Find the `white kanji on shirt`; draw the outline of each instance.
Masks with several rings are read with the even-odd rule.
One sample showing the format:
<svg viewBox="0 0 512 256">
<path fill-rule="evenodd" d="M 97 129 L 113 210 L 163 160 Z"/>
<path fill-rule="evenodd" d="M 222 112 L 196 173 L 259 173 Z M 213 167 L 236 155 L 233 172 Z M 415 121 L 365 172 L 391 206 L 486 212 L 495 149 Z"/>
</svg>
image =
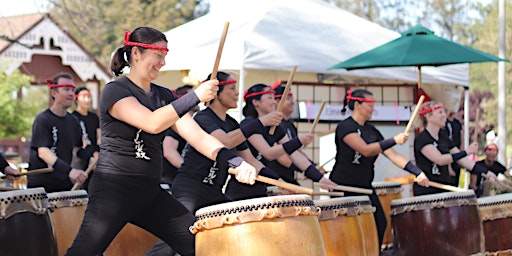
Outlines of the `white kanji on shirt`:
<svg viewBox="0 0 512 256">
<path fill-rule="evenodd" d="M 354 158 L 352 162 L 354 164 L 360 164 L 359 159 L 363 156 L 357 151 L 355 151 Z M 360 137 L 361 133 L 360 129 L 357 129 L 357 132 Z"/>
<path fill-rule="evenodd" d="M 57 154 L 57 148 L 58 134 L 58 130 L 56 126 L 53 126 L 52 129 L 52 134 L 53 144 L 51 148 L 49 149 L 53 152 L 51 153 Z"/>
<path fill-rule="evenodd" d="M 210 185 L 214 185 L 213 181 L 216 177 L 216 172 L 218 171 L 218 167 L 216 167 L 216 163 L 218 162 L 214 162 L 213 166 L 210 169 L 208 176 L 204 178 L 202 182 Z"/>
<path fill-rule="evenodd" d="M 434 162 L 432 167 L 431 171 L 432 169 L 432 174 L 435 175 L 441 175 L 438 165 L 435 163 Z M 432 144 L 433 146 L 437 148 L 438 146 L 438 144 L 434 141 Z"/>
<path fill-rule="evenodd" d="M 137 158 L 141 158 L 146 160 L 150 160 L 150 157 L 146 156 L 146 152 L 144 151 L 144 147 L 143 140 L 139 140 L 140 132 L 143 130 L 141 128 L 136 134 L 136 135 L 134 139 L 135 147 L 135 157 Z"/>
</svg>

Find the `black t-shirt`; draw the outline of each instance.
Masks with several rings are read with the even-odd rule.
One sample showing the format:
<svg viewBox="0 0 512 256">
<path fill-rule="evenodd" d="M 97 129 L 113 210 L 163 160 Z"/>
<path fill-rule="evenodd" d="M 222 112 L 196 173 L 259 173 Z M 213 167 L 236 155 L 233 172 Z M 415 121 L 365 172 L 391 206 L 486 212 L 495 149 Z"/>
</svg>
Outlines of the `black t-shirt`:
<svg viewBox="0 0 512 256">
<path fill-rule="evenodd" d="M 504 166 L 500 163 L 496 161 L 494 161 L 492 165 L 488 166 L 486 165 L 485 160 L 486 159 L 484 159 L 477 162 L 476 161 L 476 165 L 480 165 L 491 171 L 496 175 L 497 175 L 500 173 L 504 174 L 507 171 L 505 166 Z M 476 173 L 478 174 L 474 174 L 477 176 L 476 185 L 478 187 L 479 187 L 481 183 L 482 177 L 481 173 Z"/>
<path fill-rule="evenodd" d="M 450 139 L 453 141 L 455 146 L 460 147 L 461 145 L 461 139 L 462 125 L 460 121 L 458 119 L 454 118 L 453 121 L 451 121 L 447 119 L 445 128 L 449 138 Z"/>
<path fill-rule="evenodd" d="M 367 188 L 371 189 L 375 173 L 374 168 L 374 164 L 378 156 L 365 157 L 353 149 L 343 141 L 344 137 L 350 134 L 355 133 L 359 134 L 364 141 L 368 144 L 383 140 L 382 134 L 374 126 L 367 122 L 365 122 L 364 126 L 359 125 L 352 117 L 348 117 L 337 125 L 335 136 L 336 154 L 336 160 L 329 178 L 339 184 Z"/>
<path fill-rule="evenodd" d="M 91 148 L 91 152 L 99 151 L 99 146 L 97 143 L 98 140 L 97 135 L 97 129 L 99 129 L 99 117 L 94 113 L 89 111 L 85 116 L 81 114 L 75 110 L 71 114 L 78 119 L 81 131 L 84 139 L 86 143 L 86 148 Z M 87 169 L 88 165 L 88 161 L 82 159 L 76 158 L 76 168 L 83 169 L 83 170 Z"/>
<path fill-rule="evenodd" d="M 251 198 L 265 196 L 266 194 L 266 184 L 257 181 L 254 185 L 252 185 L 241 183 L 237 181 L 234 175 L 232 175 L 227 185 L 226 189 L 226 193 L 231 199 L 236 200 L 248 199 Z M 271 127 L 266 127 L 259 131 L 255 132 L 255 134 L 261 134 L 270 147 L 282 139 L 286 135 L 284 130 L 282 126 L 277 126 L 273 135 L 268 134 Z M 248 143 L 251 152 L 256 159 L 260 161 L 266 166 L 272 169 L 277 173 L 272 167 L 272 161 L 267 160 L 263 156 L 255 147 Z M 247 117 L 241 122 L 241 126 L 242 125 L 255 119 L 254 117 Z"/>
<path fill-rule="evenodd" d="M 162 182 L 165 183 L 172 184 L 173 181 L 177 174 L 178 168 L 177 168 L 173 165 L 164 157 L 163 159 L 163 163 Z M 178 143 L 177 151 L 181 154 L 187 142 L 179 135 L 172 129 L 168 129 L 166 135 L 167 136 L 175 139 Z"/>
<path fill-rule="evenodd" d="M 115 174 L 143 176 L 156 181 L 160 182 L 163 155 L 162 150 L 162 143 L 166 130 L 156 134 L 147 133 L 122 121 L 116 119 L 108 113 L 108 109 L 116 102 L 127 97 L 134 97 L 144 106 L 153 111 L 168 104 L 178 98 L 169 89 L 153 84 L 150 85 L 150 92 L 146 92 L 126 77 L 123 77 L 115 81 L 108 83 L 102 91 L 100 102 L 100 123 L 102 132 L 101 136 L 100 155 L 95 172 L 99 172 Z"/>
<path fill-rule="evenodd" d="M 212 186 L 214 185 L 222 187 L 226 181 L 228 173 L 228 166 L 226 162 L 218 162 L 211 160 L 199 152 L 189 144 L 186 144 L 182 154 L 184 157 L 184 162 L 182 166 L 178 171 L 178 175 L 185 175 L 192 178 L 201 180 L 204 184 Z M 239 123 L 230 116 L 226 115 L 226 121 L 221 120 L 209 107 L 196 113 L 194 117 L 195 121 L 199 124 L 201 128 L 210 134 L 216 130 L 219 129 L 227 133 L 234 130 L 239 129 Z M 245 141 L 231 149 L 235 152 L 247 149 L 247 145 Z"/>
<path fill-rule="evenodd" d="M 295 179 L 295 165 L 292 164 L 290 167 L 286 167 L 281 164 L 276 160 L 268 161 L 266 166 L 273 170 L 277 174 L 285 181 L 293 184 L 300 185 Z M 290 140 L 298 136 L 297 129 L 293 123 L 290 119 L 286 120 L 283 119 L 279 126 L 284 130 L 285 134 Z"/>
<path fill-rule="evenodd" d="M 31 142 L 29 166 L 28 170 L 40 169 L 48 167 L 48 164 L 39 158 L 37 150 L 41 147 L 47 147 L 60 159 L 70 165 L 73 157 L 73 147 L 82 147 L 82 136 L 78 121 L 74 116 L 69 113 L 62 117 L 56 115 L 48 109 L 36 115 L 32 128 L 32 135 Z M 28 176 L 28 187 L 44 187 L 47 192 L 51 192 L 69 190 L 73 185 L 68 176 L 68 172 L 63 173 L 55 170 L 50 173 Z"/>
</svg>

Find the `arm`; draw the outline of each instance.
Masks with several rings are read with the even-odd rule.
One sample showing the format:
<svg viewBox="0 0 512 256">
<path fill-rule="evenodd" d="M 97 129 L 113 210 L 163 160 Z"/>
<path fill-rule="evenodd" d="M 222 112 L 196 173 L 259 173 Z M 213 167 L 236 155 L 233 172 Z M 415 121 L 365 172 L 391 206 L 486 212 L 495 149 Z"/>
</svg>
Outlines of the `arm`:
<svg viewBox="0 0 512 256">
<path fill-rule="evenodd" d="M 73 181 L 75 181 L 80 184 L 83 184 L 86 180 L 88 176 L 83 170 L 73 168 L 68 164 L 58 158 L 49 148 L 45 147 L 40 147 L 37 151 L 40 158 L 46 163 L 54 168 L 54 172 L 56 172 L 59 176 L 64 177 L 69 177 Z M 73 154 L 76 155 L 76 152 L 81 148 L 77 147 L 73 147 Z"/>
<path fill-rule="evenodd" d="M 0 157 L 0 170 L 6 175 L 9 180 L 14 180 L 15 178 L 15 176 L 20 175 L 20 172 L 17 170 L 11 167 L 4 157 L 1 154 Z"/>
<path fill-rule="evenodd" d="M 165 136 L 162 147 L 163 147 L 163 154 L 166 159 L 176 168 L 180 168 L 184 161 L 180 153 L 177 149 L 179 144 L 179 141 L 174 138 L 170 136 Z"/>
<path fill-rule="evenodd" d="M 394 164 L 398 167 L 407 171 L 417 176 L 416 180 L 418 184 L 428 187 L 428 184 L 429 180 L 425 173 L 405 157 L 392 148 L 391 148 L 387 150 L 382 153 Z"/>
<path fill-rule="evenodd" d="M 368 157 L 374 156 L 388 149 L 397 144 L 402 144 L 406 142 L 408 138 L 408 134 L 404 133 L 397 134 L 392 138 L 386 139 L 381 141 L 368 144 L 363 140 L 359 134 L 355 133 L 350 133 L 343 137 L 343 141 L 354 150 L 362 154 L 363 156 Z"/>
</svg>

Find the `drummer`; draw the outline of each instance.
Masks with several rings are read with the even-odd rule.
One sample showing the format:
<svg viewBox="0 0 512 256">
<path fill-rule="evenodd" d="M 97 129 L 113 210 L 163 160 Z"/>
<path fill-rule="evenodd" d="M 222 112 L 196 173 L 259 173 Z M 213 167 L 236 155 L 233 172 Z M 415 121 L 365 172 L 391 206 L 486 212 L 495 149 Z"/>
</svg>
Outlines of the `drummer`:
<svg viewBox="0 0 512 256">
<path fill-rule="evenodd" d="M 303 134 L 290 140 L 286 135 L 283 127 L 278 125 L 273 135 L 268 134 L 271 127 L 267 127 L 263 130 L 258 131 L 248 138 L 249 146 L 253 155 L 267 166 L 271 166 L 271 160 L 278 160 L 283 165 L 288 166 L 292 163 L 300 170 L 304 172 L 305 176 L 316 182 L 320 182 L 322 188 L 332 190 L 331 187 L 337 185 L 325 177 L 299 150 L 302 146 L 311 143 L 313 136 L 312 134 Z M 243 125 L 251 122 L 276 110 L 276 101 L 274 96 L 275 92 L 270 86 L 263 84 L 255 84 L 246 91 L 244 97 L 246 103 L 243 109 L 243 113 L 246 118 L 240 123 Z M 267 195 L 267 185 L 257 181 L 254 185 L 250 186 L 238 182 L 232 177 L 229 181 L 226 187 L 226 194 L 231 198 L 235 200 L 239 200 L 259 197 L 263 197 Z"/>
<path fill-rule="evenodd" d="M 478 143 L 474 142 L 465 151 L 461 151 L 448 137 L 447 133 L 442 130 L 445 125 L 447 116 L 445 110 L 441 104 L 434 101 L 425 102 L 421 107 L 420 118 L 425 129 L 415 137 L 414 144 L 414 153 L 417 165 L 423 170 L 426 170 L 426 174 L 430 180 L 445 184 L 450 184 L 450 174 L 447 166 L 456 161 L 460 165 L 473 173 L 487 173 L 488 169 L 482 165 L 476 165 L 473 161 L 468 158 L 468 155 L 478 152 Z M 424 187 L 414 184 L 413 189 L 414 196 L 446 192 L 444 190 L 432 187 Z M 488 172 L 492 179 L 496 177 L 493 173 Z"/>
<path fill-rule="evenodd" d="M 485 158 L 477 162 L 476 165 L 481 165 L 490 171 L 492 171 L 496 176 L 500 173 L 504 174 L 505 176 L 509 177 L 511 176 L 509 172 L 507 172 L 506 167 L 500 163 L 496 160 L 498 152 L 498 146 L 493 142 L 492 142 L 485 145 L 484 150 L 485 154 Z M 477 196 L 480 197 L 483 193 L 483 188 L 482 175 L 479 173 L 472 173 L 470 181 L 470 188 L 474 190 Z"/>
<path fill-rule="evenodd" d="M 370 91 L 362 89 L 358 89 L 353 91 L 348 90 L 345 97 L 342 113 L 346 113 L 346 105 L 352 112 L 351 116 L 338 123 L 335 134 L 336 154 L 336 160 L 329 178 L 339 184 L 350 186 L 372 189 L 373 193 L 370 197 L 372 204 L 376 209 L 374 216 L 377 227 L 379 242 L 379 246 L 381 246 L 387 223 L 384 211 L 375 190 L 371 184 L 375 176 L 374 163 L 381 152 L 397 166 L 417 176 L 418 183 L 424 186 L 428 186 L 428 179 L 424 172 L 405 157 L 400 154 L 391 147 L 397 144 L 404 144 L 408 138 L 408 134 L 402 133 L 398 134 L 391 138 L 384 139 L 380 131 L 368 122 L 373 115 L 375 99 Z M 362 195 L 350 192 L 345 192 L 346 196 Z"/>
<path fill-rule="evenodd" d="M 0 169 L 4 175 L 6 175 L 9 180 L 13 180 L 17 177 L 16 176 L 20 175 L 20 172 L 17 170 L 11 167 L 4 157 L 0 153 Z"/>
</svg>

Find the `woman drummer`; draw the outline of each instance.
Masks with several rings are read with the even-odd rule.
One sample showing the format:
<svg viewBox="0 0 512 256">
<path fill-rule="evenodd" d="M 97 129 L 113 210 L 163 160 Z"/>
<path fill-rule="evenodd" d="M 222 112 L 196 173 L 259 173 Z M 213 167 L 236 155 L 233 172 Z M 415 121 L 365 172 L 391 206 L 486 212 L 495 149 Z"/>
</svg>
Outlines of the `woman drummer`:
<svg viewBox="0 0 512 256">
<path fill-rule="evenodd" d="M 300 170 L 304 172 L 307 177 L 316 182 L 320 182 L 321 186 L 326 189 L 332 190 L 331 187 L 337 185 L 324 177 L 322 173 L 297 149 L 312 142 L 313 134 L 304 134 L 289 140 L 284 130 L 281 126 L 277 126 L 274 135 L 269 135 L 269 127 L 259 131 L 248 138 L 249 146 L 253 155 L 267 166 L 271 166 L 271 161 L 279 159 L 286 166 L 290 166 L 291 162 Z M 246 91 L 244 97 L 246 104 L 243 109 L 243 113 L 246 118 L 241 123 L 241 125 L 252 122 L 256 119 L 275 111 L 277 105 L 274 96 L 275 92 L 268 86 L 264 84 L 255 84 Z M 238 200 L 259 197 L 267 196 L 267 186 L 259 181 L 249 187 L 231 178 L 226 186 L 226 193 L 231 199 Z"/>
<path fill-rule="evenodd" d="M 442 129 L 445 125 L 447 116 L 445 110 L 441 104 L 434 101 L 430 101 L 421 105 L 420 118 L 425 129 L 415 137 L 414 144 L 414 153 L 417 165 L 423 170 L 426 170 L 426 174 L 429 180 L 445 184 L 449 184 L 451 180 L 448 167 L 451 163 L 456 162 L 463 167 L 475 173 L 487 173 L 488 171 L 485 167 L 475 164 L 467 155 L 478 152 L 478 143 L 474 142 L 464 151 L 460 151 L 458 147 L 450 140 L 447 133 Z M 432 187 L 424 187 L 414 184 L 413 189 L 414 196 L 429 194 L 439 193 L 447 191 Z M 492 172 L 488 172 L 490 176 L 495 176 Z"/>
<path fill-rule="evenodd" d="M 275 173 L 253 157 L 247 146 L 246 139 L 261 130 L 266 126 L 278 125 L 282 118 L 281 113 L 274 111 L 266 115 L 241 125 L 226 112 L 230 109 L 236 108 L 239 94 L 236 85 L 237 81 L 229 74 L 224 72 L 218 72 L 217 77 L 219 84 L 217 94 L 209 103 L 207 108 L 195 114 L 194 119 L 205 131 L 220 141 L 228 148 L 240 156 L 257 169 L 261 175 L 267 176 L 276 179 L 280 179 Z M 222 189 L 228 176 L 228 166 L 224 163 L 211 160 L 203 155 L 193 146 L 187 144 L 183 150 L 184 161 L 176 177 L 171 190 L 173 195 L 190 211 L 194 213 L 200 208 L 230 201 L 232 200 L 223 194 Z"/>
<path fill-rule="evenodd" d="M 374 164 L 379 154 L 382 153 L 397 166 L 413 174 L 417 175 L 418 183 L 424 185 L 428 185 L 428 178 L 422 171 L 405 157 L 400 154 L 391 147 L 397 144 L 402 144 L 406 142 L 408 138 L 407 134 L 401 133 L 391 138 L 384 139 L 380 131 L 368 122 L 373 116 L 375 99 L 370 91 L 362 89 L 358 89 L 352 92 L 348 90 L 344 100 L 344 107 L 341 112 L 345 113 L 347 104 L 352 113 L 351 116 L 340 122 L 337 126 L 335 134 L 336 154 L 336 160 L 329 178 L 338 184 L 364 188 L 373 190 L 373 194 L 369 196 L 372 204 L 376 209 L 374 216 L 377 227 L 379 242 L 381 246 L 387 223 L 383 209 L 375 190 L 371 184 L 374 178 L 375 173 Z M 356 193 L 345 192 L 346 196 L 362 195 Z"/>
<path fill-rule="evenodd" d="M 101 255 L 120 230 L 129 222 L 149 231 L 168 243 L 181 255 L 195 255 L 195 239 L 188 229 L 194 223 L 194 215 L 160 186 L 160 180 L 162 169 L 162 143 L 166 130 L 171 127 L 204 155 L 223 164 L 227 164 L 240 170 L 238 177 L 243 182 L 254 183 L 256 176 L 256 170 L 224 146 L 216 139 L 203 131 L 191 117 L 185 114 L 201 101 L 210 101 L 216 95 L 218 80 L 206 81 L 194 91 L 179 99 L 168 89 L 152 83 L 158 76 L 160 68 L 165 65 L 165 57 L 168 51 L 166 37 L 161 31 L 147 27 L 140 27 L 131 32 L 125 32 L 124 46 L 115 51 L 110 68 L 116 76 L 122 75 L 124 67 L 131 67 L 128 74 L 106 85 L 102 92 L 100 101 L 101 149 L 95 172 L 89 186 L 89 199 L 83 222 L 71 248 L 67 250 L 67 255 Z"/>
</svg>

